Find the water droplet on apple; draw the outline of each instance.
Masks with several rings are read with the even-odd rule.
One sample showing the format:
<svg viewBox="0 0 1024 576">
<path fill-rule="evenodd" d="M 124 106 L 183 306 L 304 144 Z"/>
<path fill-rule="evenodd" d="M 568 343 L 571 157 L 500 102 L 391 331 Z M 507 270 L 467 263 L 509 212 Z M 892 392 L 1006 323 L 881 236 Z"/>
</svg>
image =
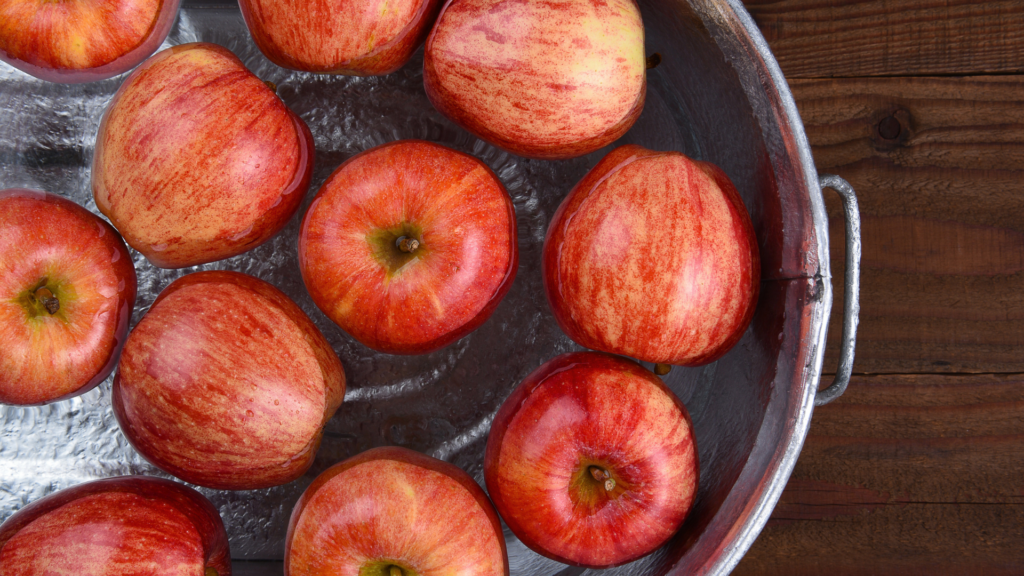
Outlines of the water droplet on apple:
<svg viewBox="0 0 1024 576">
<path fill-rule="evenodd" d="M 234 235 L 229 236 L 229 240 L 234 241 L 240 240 L 250 234 L 254 226 L 250 225 L 242 231 Z"/>
<path fill-rule="evenodd" d="M 114 250 L 111 259 L 111 263 L 115 263 L 120 260 L 121 256 L 120 252 L 118 250 Z"/>
<path fill-rule="evenodd" d="M 156 244 L 152 246 L 151 247 L 152 250 L 156 252 L 161 252 L 166 250 L 168 246 L 165 242 L 160 244 Z"/>
<path fill-rule="evenodd" d="M 278 405 L 280 404 L 279 400 L 275 399 L 274 401 L 274 405 Z"/>
<path fill-rule="evenodd" d="M 247 410 L 246 412 L 246 416 L 248 417 L 252 417 L 254 416 L 254 412 L 250 410 Z"/>
<path fill-rule="evenodd" d="M 283 198 L 283 196 L 278 196 L 271 205 L 270 207 L 273 208 L 277 206 L 282 202 Z"/>
</svg>

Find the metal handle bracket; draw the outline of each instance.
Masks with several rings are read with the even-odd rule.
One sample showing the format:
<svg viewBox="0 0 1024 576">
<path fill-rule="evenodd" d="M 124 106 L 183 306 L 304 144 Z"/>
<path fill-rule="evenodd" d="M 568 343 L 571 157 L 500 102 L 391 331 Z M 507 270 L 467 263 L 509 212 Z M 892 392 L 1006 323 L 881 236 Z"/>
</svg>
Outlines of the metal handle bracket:
<svg viewBox="0 0 1024 576">
<path fill-rule="evenodd" d="M 821 175 L 819 179 L 821 189 L 830 188 L 839 193 L 844 207 L 846 252 L 844 302 L 839 364 L 835 378 L 828 388 L 818 391 L 814 399 L 815 406 L 820 406 L 828 403 L 842 395 L 845 391 L 851 378 L 859 316 L 860 264 L 862 251 L 861 240 L 861 224 L 858 204 L 854 190 L 848 182 L 836 175 Z"/>
</svg>

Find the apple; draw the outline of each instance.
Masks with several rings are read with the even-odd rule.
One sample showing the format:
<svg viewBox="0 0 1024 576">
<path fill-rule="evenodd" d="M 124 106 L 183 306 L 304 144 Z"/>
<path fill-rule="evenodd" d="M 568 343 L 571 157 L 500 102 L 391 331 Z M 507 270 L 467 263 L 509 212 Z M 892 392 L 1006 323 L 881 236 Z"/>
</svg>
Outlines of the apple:
<svg viewBox="0 0 1024 576">
<path fill-rule="evenodd" d="M 332 320 L 361 343 L 373 349 L 391 354 L 419 354 L 442 348 L 476 329 L 490 316 L 511 285 L 518 266 L 516 219 L 512 200 L 494 173 L 476 158 L 428 141 L 406 140 L 385 144 L 356 155 L 334 171 L 318 192 L 302 223 L 299 239 L 299 267 L 312 300 Z"/>
<path fill-rule="evenodd" d="M 161 575 L 230 576 L 231 570 L 228 543 L 221 517 L 209 501 L 195 490 L 168 480 L 138 476 L 126 476 L 93 481 L 56 492 L 30 504 L 13 515 L 0 527 L 0 570 L 6 576 L 31 576 L 49 574 L 73 574 L 87 576 L 116 576 L 132 574 Z"/>
<path fill-rule="evenodd" d="M 286 539 L 284 576 L 340 575 L 381 576 L 489 576 L 510 574 L 506 546 L 499 519 L 485 493 L 467 473 L 453 465 L 400 447 L 384 447 L 369 450 L 333 466 L 317 477 L 300 498 L 292 512 Z"/>
<path fill-rule="evenodd" d="M 403 66 L 422 43 L 434 22 L 441 5 L 441 0 L 343 0 L 339 1 L 317 0 L 310 1 L 288 0 L 239 0 L 244 19 L 257 46 L 273 62 L 283 67 L 303 71 L 356 75 L 379 75 L 391 73 Z"/>
<path fill-rule="evenodd" d="M 130 70 L 156 51 L 167 36 L 178 12 L 180 0 L 107 0 L 100 2 L 89 0 L 0 0 L 0 59 L 16 68 L 41 79 L 55 82 L 76 83 L 103 80 Z"/>
<path fill-rule="evenodd" d="M 726 353 L 738 341 L 752 320 L 759 290 L 760 262 L 752 222 L 733 184 L 721 170 L 710 163 L 694 161 L 677 152 L 657 152 L 627 144 L 610 152 L 575 186 L 561 204 L 549 225 L 543 249 L 542 274 L 547 297 L 559 326 L 571 338 L 585 347 L 656 363 L 694 366 L 712 362 Z"/>
<path fill-rule="evenodd" d="M 50 193 L 20 189 L 0 190 L 0 403 L 16 405 L 44 404 L 84 393 L 102 382 L 114 368 L 126 336 L 137 293 L 137 279 L 132 260 L 121 237 L 107 222 L 71 201 Z"/>
<path fill-rule="evenodd" d="M 646 84 L 643 23 L 635 0 L 558 0 L 539 2 L 512 0 L 448 0 L 425 44 L 424 81 L 427 97 L 439 111 L 476 136 L 520 156 L 545 159 L 567 159 L 589 153 L 618 139 L 635 123 L 644 105 Z"/>
<path fill-rule="evenodd" d="M 236 490 L 276 486 L 299 478 L 311 465 L 322 436 L 322 428 L 340 406 L 346 389 L 342 365 L 318 329 L 288 297 L 267 282 L 233 271 L 207 271 L 183 276 L 165 288 L 129 336 L 114 379 L 112 399 L 115 416 L 131 445 L 151 463 L 185 481 L 210 488 Z"/>
<path fill-rule="evenodd" d="M 501 406 L 494 419 L 485 452 L 484 469 L 486 485 L 498 512 L 515 535 L 527 546 L 545 556 L 564 563 L 597 568 L 620 565 L 650 553 L 669 539 L 679 528 L 692 507 L 698 483 L 698 459 L 691 421 L 684 405 L 653 373 L 632 361 L 602 353 L 584 352 L 559 355 L 530 374 Z"/>
<path fill-rule="evenodd" d="M 227 49 L 211 44 L 196 43 L 177 46 L 158 53 L 134 71 L 118 90 L 103 116 L 97 140 L 92 169 L 92 186 L 98 209 L 107 216 L 129 244 L 160 268 L 181 268 L 238 255 L 262 243 L 279 231 L 297 210 L 309 186 L 315 149 L 309 127 Z"/>
</svg>

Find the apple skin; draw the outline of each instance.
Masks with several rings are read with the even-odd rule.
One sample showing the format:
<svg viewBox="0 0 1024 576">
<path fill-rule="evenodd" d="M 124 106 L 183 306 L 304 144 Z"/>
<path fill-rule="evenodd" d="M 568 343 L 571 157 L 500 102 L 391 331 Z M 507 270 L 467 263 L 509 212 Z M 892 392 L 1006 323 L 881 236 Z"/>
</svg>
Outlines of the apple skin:
<svg viewBox="0 0 1024 576">
<path fill-rule="evenodd" d="M 185 481 L 215 489 L 241 490 L 276 486 L 299 478 L 311 465 L 322 436 L 322 428 L 339 407 L 344 397 L 345 379 L 342 365 L 318 329 L 288 297 L 267 282 L 234 271 L 207 271 L 181 277 L 166 288 L 128 337 L 113 384 L 113 409 L 122 431 L 135 449 L 156 466 Z"/>
<path fill-rule="evenodd" d="M 156 51 L 167 36 L 177 16 L 180 0 L 106 0 L 102 3 L 83 0 L 54 1 L 50 0 L 0 0 L 0 60 L 35 77 L 52 82 L 73 83 L 91 82 L 109 78 L 130 70 Z"/>
<path fill-rule="evenodd" d="M 520 156 L 544 159 L 566 159 L 589 153 L 618 139 L 634 124 L 643 108 L 646 91 L 646 66 L 643 23 L 634 0 L 524 2 L 516 0 L 448 0 L 426 42 L 424 62 L 424 83 L 427 96 L 437 109 L 466 130 L 491 143 Z"/>
<path fill-rule="evenodd" d="M 97 205 L 131 245 L 159 268 L 179 268 L 215 261 L 248 251 L 276 234 L 296 212 L 309 186 L 314 157 L 314 146 L 309 128 L 231 52 L 217 45 L 196 43 L 172 47 L 153 56 L 131 74 L 109 104 L 100 126 L 92 168 L 92 186 Z"/>
<path fill-rule="evenodd" d="M 694 161 L 677 152 L 654 152 L 632 144 L 612 150 L 566 196 L 550 223 L 543 248 L 542 271 L 547 298 L 558 324 L 569 337 L 585 347 L 657 363 L 693 366 L 709 363 L 721 357 L 738 341 L 752 320 L 759 291 L 760 265 L 757 242 L 749 216 L 735 188 L 724 173 L 713 164 Z"/>
<path fill-rule="evenodd" d="M 389 576 L 388 566 L 395 565 L 402 569 L 403 576 L 489 576 L 510 574 L 506 546 L 498 515 L 484 492 L 469 475 L 459 468 L 443 461 L 400 447 L 383 447 L 369 450 L 333 466 L 317 477 L 300 498 L 292 512 L 286 539 L 284 574 L 288 576 L 334 575 Z"/>
<path fill-rule="evenodd" d="M 0 403 L 16 405 L 35 405 L 61 400 L 87 392 L 104 380 L 114 368 L 126 337 L 137 291 L 137 278 L 130 254 L 119 234 L 105 221 L 71 201 L 50 193 L 18 189 L 0 190 Z M 57 298 L 59 309 L 51 315 L 33 295 L 41 286 L 46 288 Z"/>
<path fill-rule="evenodd" d="M 390 354 L 419 354 L 437 350 L 470 333 L 487 320 L 511 286 L 518 267 L 517 231 L 514 206 L 504 186 L 487 166 L 471 156 L 426 141 L 402 140 L 375 147 L 346 161 L 326 180 L 304 217 L 299 238 L 299 265 L 305 284 L 314 302 L 328 317 L 365 346 Z M 415 252 L 402 255 L 393 242 L 404 235 L 416 239 L 421 245 Z"/>
<path fill-rule="evenodd" d="M 388 74 L 401 68 L 424 41 L 439 12 L 442 0 L 345 0 L 341 1 L 317 0 L 239 0 L 243 17 L 257 46 L 274 63 L 286 68 L 313 72 L 364 76 Z"/>
<path fill-rule="evenodd" d="M 652 372 L 629 360 L 601 353 L 585 352 L 559 355 L 530 374 L 501 406 L 493 422 L 485 453 L 484 470 L 487 488 L 501 517 L 521 541 L 535 551 L 556 561 L 600 569 L 629 562 L 656 550 L 676 532 L 693 506 L 700 471 L 690 416 L 681 402 Z M 591 466 L 607 472 L 615 483 L 610 493 L 588 473 Z"/>
<path fill-rule="evenodd" d="M 0 527 L 0 565 L 5 576 L 30 576 L 61 573 L 87 576 L 162 575 L 230 576 L 231 571 L 228 541 L 222 521 L 217 511 L 207 499 L 191 488 L 165 479 L 137 476 L 126 476 L 87 482 L 49 495 L 30 504 L 13 515 Z"/>
</svg>

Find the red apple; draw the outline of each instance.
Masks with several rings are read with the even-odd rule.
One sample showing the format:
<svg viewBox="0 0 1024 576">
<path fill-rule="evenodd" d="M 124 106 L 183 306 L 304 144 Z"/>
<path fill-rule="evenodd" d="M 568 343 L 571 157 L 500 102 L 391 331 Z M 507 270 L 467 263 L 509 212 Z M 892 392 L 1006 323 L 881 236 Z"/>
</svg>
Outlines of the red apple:
<svg viewBox="0 0 1024 576">
<path fill-rule="evenodd" d="M 393 354 L 419 354 L 442 348 L 474 330 L 488 318 L 509 289 L 518 267 L 517 235 L 514 206 L 503 185 L 486 165 L 470 156 L 431 142 L 405 140 L 382 145 L 357 155 L 338 167 L 318 192 L 303 221 L 299 239 L 299 263 L 302 276 L 314 302 L 337 324 L 367 347 Z"/>
<path fill-rule="evenodd" d="M 442 0 L 310 0 L 239 0 L 244 19 L 258 47 L 273 62 L 283 67 L 310 72 L 358 75 L 380 75 L 396 71 L 407 62 L 424 40 L 435 20 Z"/>
<path fill-rule="evenodd" d="M 0 0 L 0 60 L 41 79 L 57 82 L 74 83 L 102 80 L 127 71 L 155 52 L 166 37 L 177 15 L 180 0 L 106 0 L 99 2 L 88 0 Z"/>
<path fill-rule="evenodd" d="M 287 296 L 266 282 L 237 272 L 209 271 L 181 277 L 164 290 L 128 337 L 113 384 L 113 409 L 122 430 L 135 449 L 156 466 L 188 482 L 216 489 L 254 489 L 284 484 L 301 476 L 311 465 L 322 436 L 322 427 L 341 405 L 346 383 L 341 363 L 317 328 Z"/>
<path fill-rule="evenodd" d="M 191 488 L 163 479 L 136 476 L 104 479 L 78 485 L 49 495 L 21 509 L 0 526 L 0 571 L 6 576 L 40 576 L 54 574 L 73 574 L 83 576 L 163 575 L 230 576 L 231 570 L 228 543 L 223 524 L 217 511 L 206 498 Z"/>
<path fill-rule="evenodd" d="M 470 476 L 455 466 L 404 448 L 387 447 L 372 449 L 333 466 L 316 478 L 300 498 L 291 515 L 286 542 L 284 574 L 288 576 L 341 575 L 380 576 L 489 576 L 509 574 L 506 546 L 499 519 L 486 495 Z"/>
<path fill-rule="evenodd" d="M 643 24 L 635 0 L 559 0 L 529 3 L 518 0 L 448 0 L 427 40 L 424 62 L 424 83 L 428 98 L 439 111 L 476 136 L 518 155 L 546 159 L 563 159 L 583 155 L 609 144 L 624 134 L 637 119 L 644 105 L 646 67 Z"/>
<path fill-rule="evenodd" d="M 98 135 L 92 170 L 92 186 L 97 205 L 129 243 L 158 267 L 177 269 L 238 255 L 266 241 L 283 227 L 298 208 L 310 182 L 315 147 L 307 125 L 229 51 L 213 44 L 186 44 L 160 52 L 134 71 L 117 92 L 104 115 Z"/>
<path fill-rule="evenodd" d="M 694 161 L 677 152 L 656 152 L 630 145 L 615 149 L 599 162 L 573 189 L 563 201 L 550 223 L 543 249 L 543 273 L 545 289 L 556 320 L 568 336 L 583 346 L 652 362 L 692 366 L 708 363 L 724 355 L 740 338 L 753 317 L 759 289 L 760 262 L 752 222 L 734 186 L 721 170 L 709 163 Z"/>
<path fill-rule="evenodd" d="M 697 452 L 690 418 L 683 404 L 655 375 L 634 362 L 601 353 L 587 352 L 562 355 L 542 365 L 522 382 L 500 408 L 492 424 L 485 453 L 484 470 L 488 490 L 501 517 L 524 544 L 546 557 L 575 565 L 600 568 L 624 564 L 654 551 L 677 531 L 693 504 L 698 482 Z"/>
<path fill-rule="evenodd" d="M 10 189 L 0 191 L 0 403 L 20 405 L 44 404 L 84 393 L 103 381 L 113 370 L 124 342 L 136 297 L 137 281 L 132 260 L 121 237 L 108 223 L 71 201 L 45 192 Z"/>
</svg>

